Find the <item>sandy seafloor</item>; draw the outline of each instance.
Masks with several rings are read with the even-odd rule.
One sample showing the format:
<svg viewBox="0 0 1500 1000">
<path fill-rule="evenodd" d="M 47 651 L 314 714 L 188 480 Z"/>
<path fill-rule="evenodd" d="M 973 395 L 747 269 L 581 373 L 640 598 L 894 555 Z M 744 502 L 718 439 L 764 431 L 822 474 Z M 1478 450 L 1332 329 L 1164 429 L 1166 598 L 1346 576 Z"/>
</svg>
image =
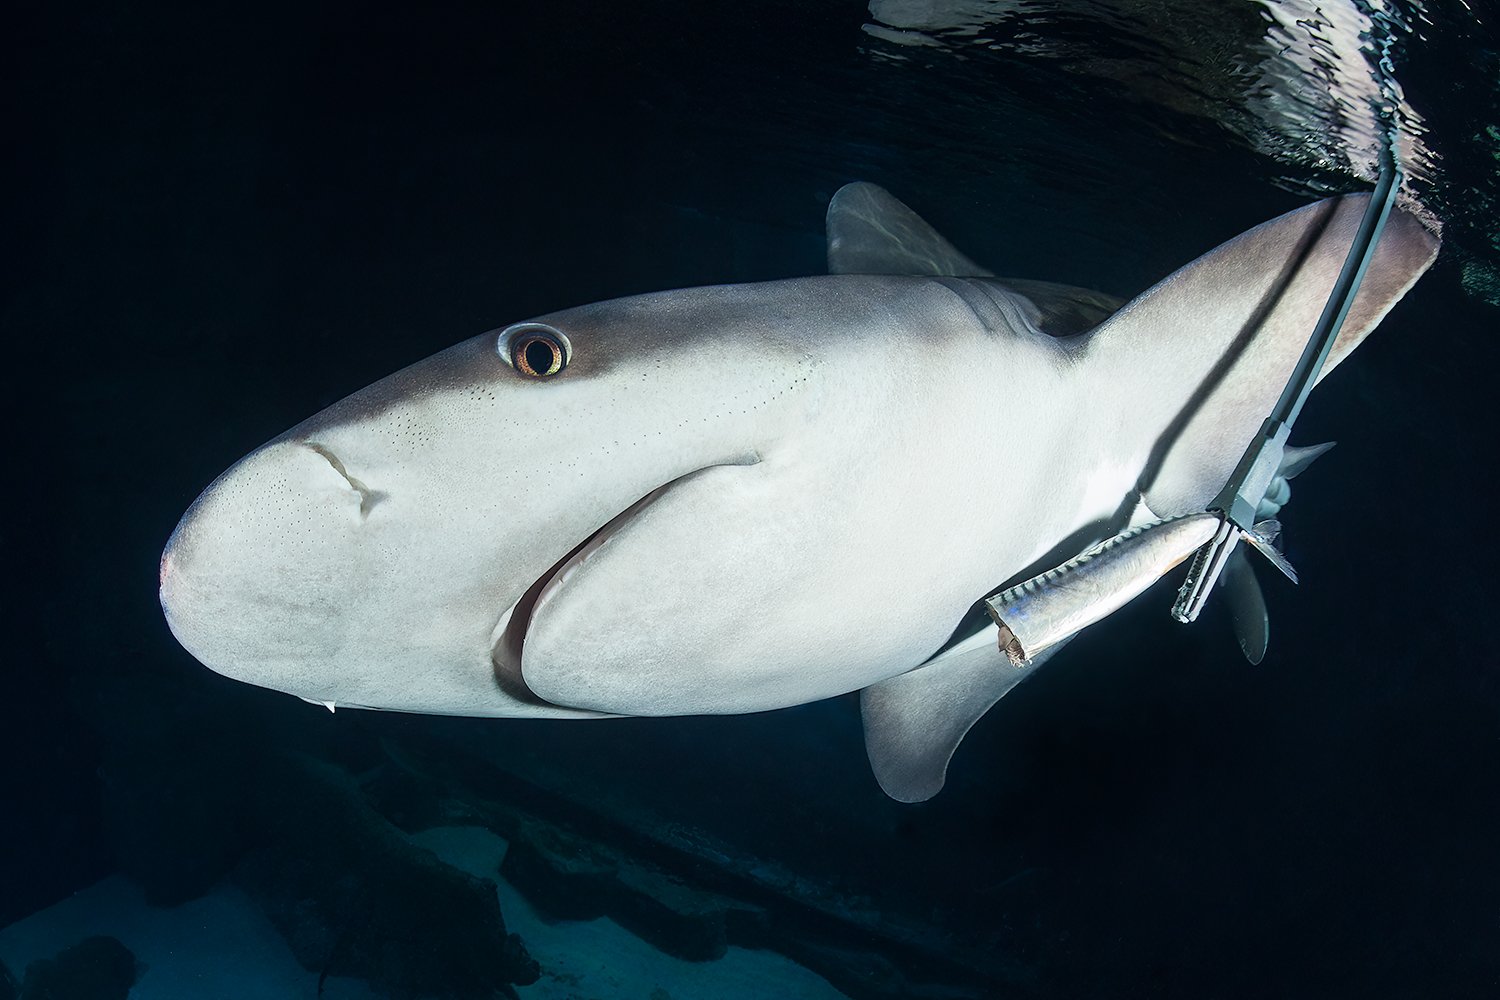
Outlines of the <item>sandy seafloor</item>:
<svg viewBox="0 0 1500 1000">
<path fill-rule="evenodd" d="M 139 980 L 130 995 L 133 1000 L 293 1000 L 318 996 L 318 975 L 301 967 L 276 929 L 243 892 L 226 880 L 205 896 L 172 908 L 151 906 L 131 879 L 114 874 L 60 902 L 0 930 L 0 960 L 19 976 L 29 962 L 52 955 L 90 935 L 113 935 L 134 952 L 140 964 Z M 662 1000 L 715 997 L 730 1000 L 776 997 L 838 1000 L 844 996 L 816 974 L 773 952 L 731 947 L 722 959 L 697 964 L 666 955 L 608 918 L 580 921 L 548 922 L 497 872 L 507 841 L 479 827 L 442 827 L 421 832 L 411 838 L 457 868 L 495 882 L 508 930 L 520 934 L 532 956 L 542 964 L 542 979 L 519 990 L 526 1000 L 585 1000 L 620 997 Z M 320 995 L 327 1000 L 372 1000 L 379 996 L 358 979 L 329 976 Z"/>
</svg>

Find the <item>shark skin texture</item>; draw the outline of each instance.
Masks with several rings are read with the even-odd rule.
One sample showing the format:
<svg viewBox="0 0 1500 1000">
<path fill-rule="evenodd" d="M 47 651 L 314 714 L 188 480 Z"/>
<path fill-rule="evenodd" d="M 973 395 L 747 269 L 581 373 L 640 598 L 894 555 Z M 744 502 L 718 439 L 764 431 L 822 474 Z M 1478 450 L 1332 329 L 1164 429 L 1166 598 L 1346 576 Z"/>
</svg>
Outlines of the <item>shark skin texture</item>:
<svg viewBox="0 0 1500 1000">
<path fill-rule="evenodd" d="M 231 466 L 187 510 L 161 557 L 160 600 L 171 629 L 188 652 L 220 674 L 327 705 L 468 716 L 577 718 L 755 713 L 862 690 L 869 756 L 886 792 L 910 802 L 935 794 L 962 734 L 1039 662 L 1017 671 L 998 650 L 993 627 L 965 626 L 978 602 L 1028 570 L 1058 564 L 1141 519 L 1199 512 L 1213 498 L 1284 385 L 1348 251 L 1368 196 L 1329 198 L 1264 223 L 1200 257 L 1128 302 L 1072 286 L 990 276 L 880 187 L 849 184 L 828 208 L 829 276 L 657 292 L 560 311 L 476 336 L 379 381 L 306 420 Z M 1322 375 L 1339 365 L 1431 264 L 1440 244 L 1413 216 L 1395 210 Z M 1264 645 L 1252 601 L 1246 655 Z"/>
</svg>

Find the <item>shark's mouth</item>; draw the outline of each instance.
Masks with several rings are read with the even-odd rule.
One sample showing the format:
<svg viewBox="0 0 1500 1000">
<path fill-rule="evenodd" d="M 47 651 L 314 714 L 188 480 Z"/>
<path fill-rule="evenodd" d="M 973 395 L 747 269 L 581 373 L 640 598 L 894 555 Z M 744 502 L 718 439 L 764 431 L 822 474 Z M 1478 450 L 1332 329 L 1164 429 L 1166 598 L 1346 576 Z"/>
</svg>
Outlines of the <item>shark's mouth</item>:
<svg viewBox="0 0 1500 1000">
<path fill-rule="evenodd" d="M 628 523 L 672 489 L 710 470 L 722 467 L 754 465 L 760 461 L 759 455 L 752 454 L 741 459 L 715 463 L 687 473 L 660 486 L 633 503 L 589 535 L 536 579 L 516 602 L 500 616 L 491 636 L 491 656 L 496 682 L 506 694 L 530 704 L 553 705 L 533 692 L 523 677 L 522 662 L 527 634 L 536 608 L 543 601 L 555 597 L 573 573 Z"/>
</svg>

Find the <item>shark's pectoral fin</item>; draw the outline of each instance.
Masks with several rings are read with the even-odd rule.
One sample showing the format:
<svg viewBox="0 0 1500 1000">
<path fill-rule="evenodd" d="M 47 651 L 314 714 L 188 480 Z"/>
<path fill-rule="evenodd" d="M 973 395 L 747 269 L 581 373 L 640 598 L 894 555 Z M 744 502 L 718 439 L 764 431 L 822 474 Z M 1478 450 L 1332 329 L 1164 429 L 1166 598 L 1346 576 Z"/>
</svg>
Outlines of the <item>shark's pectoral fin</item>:
<svg viewBox="0 0 1500 1000">
<path fill-rule="evenodd" d="M 1265 654 L 1269 639 L 1269 617 L 1262 590 L 1244 550 L 1237 548 L 1230 556 L 1223 570 L 1221 581 L 1231 614 L 1233 628 L 1241 651 L 1251 664 L 1260 664 Z"/>
<path fill-rule="evenodd" d="M 876 779 L 888 795 L 901 802 L 920 802 L 934 797 L 944 785 L 947 767 L 956 749 L 973 725 L 1002 697 L 1048 660 L 1067 640 L 1044 651 L 1023 668 L 1014 667 L 998 646 L 996 627 L 992 625 L 913 670 L 864 689 L 860 695 L 867 753 Z"/>
</svg>

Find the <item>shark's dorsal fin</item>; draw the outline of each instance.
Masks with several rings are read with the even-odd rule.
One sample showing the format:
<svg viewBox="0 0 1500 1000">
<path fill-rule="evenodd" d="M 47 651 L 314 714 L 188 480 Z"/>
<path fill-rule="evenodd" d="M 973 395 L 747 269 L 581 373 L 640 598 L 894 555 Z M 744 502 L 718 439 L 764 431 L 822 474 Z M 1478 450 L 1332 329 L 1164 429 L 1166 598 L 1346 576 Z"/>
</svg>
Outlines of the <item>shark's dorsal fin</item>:
<svg viewBox="0 0 1500 1000">
<path fill-rule="evenodd" d="M 994 277 L 992 273 L 962 253 L 905 204 L 877 185 L 858 181 L 842 187 L 831 200 L 826 219 L 828 269 L 831 274 L 880 274 L 961 277 Z M 1059 337 L 1086 332 L 1106 320 L 1123 304 L 1122 300 L 1102 293 L 1051 282 L 1004 278 L 997 283 L 1018 299 L 1029 320 L 1041 331 Z"/>
<path fill-rule="evenodd" d="M 949 762 L 961 741 L 975 723 L 1002 697 L 1048 660 L 1067 640 L 1040 653 L 1024 669 L 1013 666 L 999 647 L 996 627 L 992 624 L 909 672 L 865 688 L 860 695 L 867 753 L 876 779 L 887 794 L 901 802 L 920 802 L 931 798 L 943 788 Z"/>
<path fill-rule="evenodd" d="M 993 275 L 959 251 L 911 209 L 882 188 L 872 183 L 857 182 L 844 185 L 829 203 L 826 220 L 828 270 L 832 274 L 877 274 L 987 277 Z"/>
</svg>

